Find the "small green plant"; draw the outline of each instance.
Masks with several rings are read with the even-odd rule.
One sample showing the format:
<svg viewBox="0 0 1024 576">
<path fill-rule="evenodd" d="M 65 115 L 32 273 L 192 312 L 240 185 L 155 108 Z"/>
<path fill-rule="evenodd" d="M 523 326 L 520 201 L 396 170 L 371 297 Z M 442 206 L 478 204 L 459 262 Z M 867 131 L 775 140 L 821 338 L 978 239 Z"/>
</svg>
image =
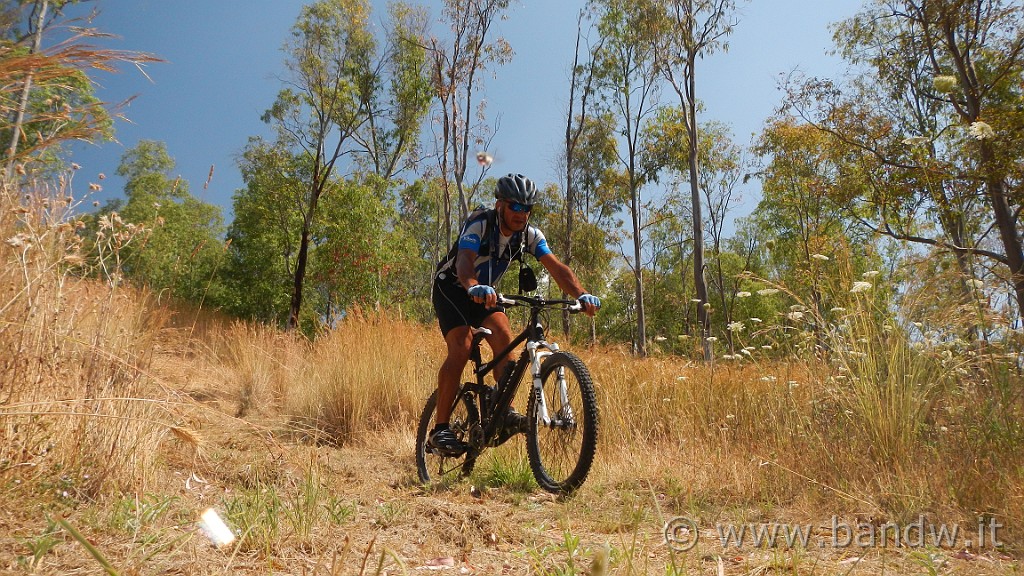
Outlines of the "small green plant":
<svg viewBox="0 0 1024 576">
<path fill-rule="evenodd" d="M 59 538 L 60 528 L 52 519 L 48 519 L 46 528 L 40 534 L 22 541 L 22 544 L 28 548 L 30 556 L 22 556 L 18 558 L 19 565 L 21 565 L 30 571 L 34 571 L 40 567 L 44 557 L 54 549 L 62 540 Z"/>
<path fill-rule="evenodd" d="M 353 518 L 357 510 L 357 506 L 355 503 L 343 501 L 335 496 L 330 496 L 322 505 L 326 512 L 328 520 L 333 524 L 340 525 Z"/>
<path fill-rule="evenodd" d="M 322 502 L 324 491 L 319 481 L 319 476 L 311 466 L 309 472 L 300 481 L 297 490 L 289 495 L 283 508 L 284 514 L 296 537 L 303 543 L 308 542 L 313 528 L 319 521 L 324 513 Z"/>
<path fill-rule="evenodd" d="M 583 567 L 577 565 L 577 561 L 589 552 L 581 547 L 581 539 L 568 528 L 564 528 L 562 532 L 562 541 L 557 543 L 544 546 L 539 549 L 530 549 L 526 551 L 533 565 L 533 573 L 540 574 L 544 576 L 575 576 L 585 573 Z"/>
<path fill-rule="evenodd" d="M 260 485 L 240 492 L 233 498 L 225 503 L 225 507 L 229 522 L 240 530 L 239 548 L 243 550 L 263 550 L 269 553 L 277 543 L 280 533 L 279 519 L 282 508 L 282 504 L 275 488 L 271 485 Z"/>
<path fill-rule="evenodd" d="M 98 562 L 109 576 L 118 576 L 119 572 L 114 567 L 98 549 L 73 526 L 64 518 L 57 519 L 57 521 L 65 531 L 66 531 L 86 549 L 89 554 Z"/>
<path fill-rule="evenodd" d="M 136 495 L 127 496 L 117 501 L 111 513 L 109 523 L 113 528 L 131 533 L 136 536 L 142 528 L 156 523 L 160 517 L 164 516 L 179 499 L 175 496 L 165 496 L 150 494 L 141 499 Z"/>
<path fill-rule="evenodd" d="M 379 513 L 376 519 L 376 523 L 380 526 L 386 528 L 392 526 L 397 518 L 404 514 L 406 510 L 406 503 L 395 501 L 390 501 L 380 504 L 379 509 Z"/>
<path fill-rule="evenodd" d="M 522 455 L 511 455 L 505 452 L 496 452 L 493 457 L 488 459 L 484 465 L 478 467 L 473 476 L 479 485 L 490 486 L 503 486 L 515 492 L 527 493 L 537 489 L 537 485 L 527 459 Z"/>
</svg>

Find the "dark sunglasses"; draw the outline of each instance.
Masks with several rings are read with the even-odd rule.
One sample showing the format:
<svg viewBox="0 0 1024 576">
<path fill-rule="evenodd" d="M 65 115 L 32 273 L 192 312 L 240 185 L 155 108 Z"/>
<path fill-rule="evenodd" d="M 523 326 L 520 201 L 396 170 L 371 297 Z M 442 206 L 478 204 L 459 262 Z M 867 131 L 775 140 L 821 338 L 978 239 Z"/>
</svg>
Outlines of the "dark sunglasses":
<svg viewBox="0 0 1024 576">
<path fill-rule="evenodd" d="M 531 212 L 533 206 L 528 204 L 523 204 L 516 202 L 510 201 L 506 201 L 507 206 L 514 212 Z"/>
</svg>

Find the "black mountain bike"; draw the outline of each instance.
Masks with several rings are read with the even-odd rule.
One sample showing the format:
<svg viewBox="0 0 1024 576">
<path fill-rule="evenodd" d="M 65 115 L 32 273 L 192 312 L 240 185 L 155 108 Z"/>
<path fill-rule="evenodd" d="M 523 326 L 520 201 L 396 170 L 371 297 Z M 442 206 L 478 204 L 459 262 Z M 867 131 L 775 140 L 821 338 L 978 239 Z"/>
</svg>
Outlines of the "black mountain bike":
<svg viewBox="0 0 1024 576">
<path fill-rule="evenodd" d="M 499 305 L 529 307 L 529 321 L 523 331 L 503 350 L 486 363 L 481 360 L 480 343 L 490 331 L 485 328 L 474 328 L 471 353 L 476 382 L 465 382 L 457 393 L 449 425 L 456 435 L 469 448 L 463 455 L 447 456 L 435 451 L 428 445 L 428 434 L 433 429 L 437 395 L 436 390 L 427 401 L 418 426 L 416 441 L 416 457 L 419 480 L 425 484 L 450 481 L 470 474 L 478 458 L 486 448 L 498 446 L 514 436 L 505 420 L 524 374 L 530 374 L 526 437 L 529 463 L 535 479 L 544 490 L 560 494 L 572 493 L 584 483 L 593 462 L 597 444 L 599 414 L 595 391 L 589 371 L 579 358 L 546 340 L 541 317 L 545 310 L 566 310 L 577 313 L 583 308 L 576 300 L 552 300 L 531 296 L 499 296 Z M 514 367 L 496 387 L 485 385 L 484 378 L 522 343 L 525 347 Z"/>
</svg>

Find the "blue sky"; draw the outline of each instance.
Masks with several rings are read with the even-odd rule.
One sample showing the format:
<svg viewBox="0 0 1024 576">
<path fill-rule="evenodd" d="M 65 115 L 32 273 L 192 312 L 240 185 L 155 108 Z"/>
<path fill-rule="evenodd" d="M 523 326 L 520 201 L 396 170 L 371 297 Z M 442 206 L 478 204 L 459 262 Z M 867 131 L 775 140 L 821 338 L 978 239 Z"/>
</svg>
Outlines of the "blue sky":
<svg viewBox="0 0 1024 576">
<path fill-rule="evenodd" d="M 167 61 L 146 67 L 149 79 L 132 67 L 117 74 L 97 74 L 99 96 L 110 103 L 136 97 L 123 113 L 130 121 L 116 123 L 117 143 L 75 146 L 72 159 L 83 167 L 76 178 L 81 189 L 101 173 L 107 174 L 99 200 L 122 195 L 123 182 L 113 176 L 122 154 L 142 139 L 163 141 L 177 164 L 177 175 L 188 181 L 195 196 L 230 210 L 231 196 L 242 184 L 235 160 L 250 136 L 269 134 L 259 117 L 273 102 L 283 75 L 282 46 L 304 0 L 94 0 L 82 6 L 100 10 L 92 25 L 117 37 L 103 42 L 104 47 L 150 53 Z M 754 0 L 742 5 L 739 24 L 729 40 L 730 49 L 701 62 L 698 69 L 698 94 L 707 108 L 701 120 L 717 120 L 732 127 L 737 143 L 747 144 L 779 103 L 778 77 L 797 68 L 811 75 L 838 76 L 841 62 L 827 54 L 832 46 L 829 24 L 855 14 L 863 0 Z M 554 162 L 563 138 L 569 70 L 573 57 L 577 14 L 584 1 L 522 0 L 497 27 L 516 52 L 514 59 L 485 80 L 489 113 L 502 116 L 491 148 L 496 160 L 491 175 L 519 171 L 541 183 L 557 181 Z M 756 183 L 745 193 L 745 210 L 756 204 Z M 425 1 L 435 21 L 440 15 L 440 0 Z M 382 19 L 386 2 L 373 0 L 375 14 Z M 203 190 L 212 164 L 216 168 L 208 188 Z M 435 22 L 436 35 L 443 36 L 443 27 Z"/>
</svg>

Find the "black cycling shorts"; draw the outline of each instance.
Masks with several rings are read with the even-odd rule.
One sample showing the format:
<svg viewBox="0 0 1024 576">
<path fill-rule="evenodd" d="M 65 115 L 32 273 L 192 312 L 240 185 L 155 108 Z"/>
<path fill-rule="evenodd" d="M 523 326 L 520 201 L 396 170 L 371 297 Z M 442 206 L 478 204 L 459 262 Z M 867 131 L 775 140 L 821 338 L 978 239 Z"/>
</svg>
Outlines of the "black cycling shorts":
<svg viewBox="0 0 1024 576">
<path fill-rule="evenodd" d="M 467 292 L 450 272 L 440 272 L 435 279 L 432 294 L 432 301 L 442 335 L 446 335 L 451 329 L 461 326 L 481 327 L 484 319 L 496 312 L 504 312 L 504 308 L 500 306 L 488 309 L 484 305 L 474 302 Z"/>
</svg>

